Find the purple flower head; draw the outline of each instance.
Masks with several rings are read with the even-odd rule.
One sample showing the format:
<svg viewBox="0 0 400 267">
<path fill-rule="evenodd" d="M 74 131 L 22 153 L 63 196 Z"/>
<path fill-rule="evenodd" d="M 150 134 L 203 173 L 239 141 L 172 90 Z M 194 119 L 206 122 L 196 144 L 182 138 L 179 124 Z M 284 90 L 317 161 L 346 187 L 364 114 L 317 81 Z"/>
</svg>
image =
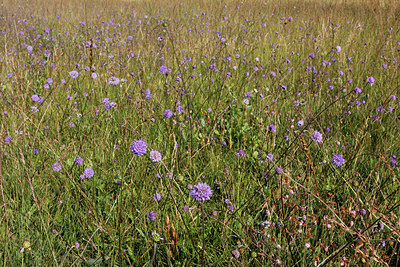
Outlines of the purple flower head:
<svg viewBox="0 0 400 267">
<path fill-rule="evenodd" d="M 300 127 L 304 126 L 304 121 L 303 120 L 299 120 L 297 124 L 298 124 L 299 128 Z"/>
<path fill-rule="evenodd" d="M 4 139 L 5 143 L 8 144 L 12 141 L 11 137 L 10 136 L 6 136 Z"/>
<path fill-rule="evenodd" d="M 84 171 L 84 173 L 85 177 L 90 178 L 94 176 L 94 170 L 91 168 L 86 168 Z"/>
<path fill-rule="evenodd" d="M 93 79 L 96 79 L 97 77 L 97 75 L 94 71 L 91 75 L 92 80 Z"/>
<path fill-rule="evenodd" d="M 354 90 L 355 93 L 359 94 L 363 91 L 358 87 L 356 87 Z"/>
<path fill-rule="evenodd" d="M 119 84 L 121 80 L 118 78 L 113 76 L 109 79 L 108 83 L 111 85 L 117 85 Z"/>
<path fill-rule="evenodd" d="M 160 201 L 161 199 L 161 194 L 157 193 L 153 195 L 153 199 L 156 201 Z"/>
<path fill-rule="evenodd" d="M 239 150 L 236 154 L 238 158 L 243 157 L 245 156 L 245 152 L 243 150 Z"/>
<path fill-rule="evenodd" d="M 41 98 L 37 95 L 35 94 L 31 96 L 31 100 L 35 102 L 39 101 L 40 99 Z"/>
<path fill-rule="evenodd" d="M 78 157 L 75 159 L 75 163 L 80 166 L 82 165 L 84 160 L 82 159 L 84 158 Z"/>
<path fill-rule="evenodd" d="M 156 213 L 151 212 L 149 213 L 148 214 L 148 219 L 153 220 L 157 219 L 156 218 Z"/>
<path fill-rule="evenodd" d="M 53 79 L 51 78 L 47 78 L 46 82 L 49 84 L 52 84 L 53 83 Z"/>
<path fill-rule="evenodd" d="M 269 161 L 273 161 L 274 156 L 272 156 L 274 155 L 270 153 L 268 154 L 267 155 L 266 160 Z"/>
<path fill-rule="evenodd" d="M 160 162 L 162 160 L 162 156 L 160 152 L 155 150 L 152 150 L 150 153 L 150 159 L 154 162 Z"/>
<path fill-rule="evenodd" d="M 152 95 L 150 90 L 146 90 L 145 93 L 145 98 L 148 100 L 152 99 Z"/>
<path fill-rule="evenodd" d="M 342 155 L 340 154 L 335 154 L 332 158 L 332 163 L 337 167 L 339 167 L 345 164 L 345 161 Z"/>
<path fill-rule="evenodd" d="M 167 118 L 171 118 L 173 116 L 173 112 L 169 109 L 166 109 L 164 112 L 164 116 Z"/>
<path fill-rule="evenodd" d="M 317 131 L 315 131 L 311 137 L 311 139 L 318 143 L 322 143 L 323 139 L 323 137 L 322 133 L 321 133 Z"/>
<path fill-rule="evenodd" d="M 62 165 L 60 163 L 56 162 L 52 165 L 53 170 L 57 172 L 58 172 L 62 169 Z"/>
<path fill-rule="evenodd" d="M 131 145 L 131 150 L 135 156 L 141 156 L 145 154 L 147 150 L 147 146 L 145 142 L 146 141 L 140 140 L 134 140 Z"/>
<path fill-rule="evenodd" d="M 178 113 L 182 113 L 183 111 L 183 110 L 182 106 L 178 106 L 176 109 L 177 114 Z"/>
<path fill-rule="evenodd" d="M 360 209 L 359 212 L 360 215 L 365 216 L 367 212 L 366 211 L 365 209 Z"/>
<path fill-rule="evenodd" d="M 268 126 L 270 127 L 268 128 L 270 132 L 276 132 L 276 126 L 272 124 Z"/>
<path fill-rule="evenodd" d="M 168 72 L 168 68 L 166 66 L 162 65 L 161 64 L 159 71 L 160 74 L 166 74 Z"/>
<path fill-rule="evenodd" d="M 213 194 L 213 192 L 210 186 L 205 183 L 202 183 L 200 182 L 196 185 L 194 185 L 192 190 L 191 191 L 191 196 L 196 199 L 194 200 L 201 201 L 210 200 L 210 199 Z"/>
<path fill-rule="evenodd" d="M 341 52 L 342 49 L 341 46 L 336 46 L 336 50 L 337 52 Z"/>
<path fill-rule="evenodd" d="M 372 87 L 374 85 L 375 81 L 374 77 L 370 76 L 372 77 L 367 77 L 367 81 Z"/>
<path fill-rule="evenodd" d="M 75 71 L 71 71 L 69 74 L 71 78 L 76 79 L 79 75 L 79 73 L 78 72 L 74 70 Z"/>
<path fill-rule="evenodd" d="M 309 57 L 312 59 L 316 58 L 315 57 L 315 55 L 316 54 L 313 53 L 309 54 Z"/>
<path fill-rule="evenodd" d="M 33 47 L 32 46 L 28 46 L 26 47 L 29 54 L 31 54 L 32 50 L 33 52 Z"/>
</svg>

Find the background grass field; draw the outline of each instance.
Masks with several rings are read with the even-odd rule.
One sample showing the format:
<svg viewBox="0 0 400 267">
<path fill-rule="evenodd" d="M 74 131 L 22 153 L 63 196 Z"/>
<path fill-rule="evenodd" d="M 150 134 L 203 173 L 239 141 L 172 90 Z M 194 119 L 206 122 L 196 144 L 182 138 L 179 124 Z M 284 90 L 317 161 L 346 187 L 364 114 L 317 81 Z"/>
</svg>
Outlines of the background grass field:
<svg viewBox="0 0 400 267">
<path fill-rule="evenodd" d="M 37 1 L 2 1 L 0 15 L 0 204 L 0 262 L 4 266 L 197 266 L 296 266 L 353 266 L 358 265 L 399 266 L 400 216 L 399 170 L 400 86 L 400 10 L 397 1 L 200 1 Z M 208 184 L 213 192 L 209 200 L 198 201 L 192 196 L 199 182 Z M 144 140 L 148 149 L 131 144 L 136 140 Z M 153 156 L 161 153 L 161 162 Z"/>
</svg>

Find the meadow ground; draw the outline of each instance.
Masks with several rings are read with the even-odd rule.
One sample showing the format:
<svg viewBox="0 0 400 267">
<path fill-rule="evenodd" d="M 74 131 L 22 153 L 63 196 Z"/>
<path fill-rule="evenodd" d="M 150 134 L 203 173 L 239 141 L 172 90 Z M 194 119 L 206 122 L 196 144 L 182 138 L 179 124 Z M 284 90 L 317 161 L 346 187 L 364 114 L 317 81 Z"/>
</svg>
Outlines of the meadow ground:
<svg viewBox="0 0 400 267">
<path fill-rule="evenodd" d="M 2 0 L 0 16 L 0 263 L 4 266 L 272 266 L 278 265 L 291 266 L 398 266 L 400 233 L 400 170 L 398 166 L 400 115 L 400 5 L 395 1 L 283 1 L 116 1 L 41 0 L 21 1 Z"/>
</svg>

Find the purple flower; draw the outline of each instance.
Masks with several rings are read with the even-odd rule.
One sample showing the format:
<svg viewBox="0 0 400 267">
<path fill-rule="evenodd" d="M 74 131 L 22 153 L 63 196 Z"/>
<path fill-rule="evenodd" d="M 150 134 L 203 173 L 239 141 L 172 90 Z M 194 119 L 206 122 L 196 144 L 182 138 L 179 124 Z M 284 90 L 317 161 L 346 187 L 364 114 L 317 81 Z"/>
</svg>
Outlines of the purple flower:
<svg viewBox="0 0 400 267">
<path fill-rule="evenodd" d="M 200 182 L 196 185 L 194 185 L 192 190 L 191 191 L 191 196 L 196 199 L 194 200 L 201 201 L 210 200 L 210 199 L 213 194 L 213 192 L 210 186 L 205 183 L 202 183 Z"/>
<path fill-rule="evenodd" d="M 60 163 L 56 162 L 52 165 L 53 170 L 57 172 L 58 172 L 62 169 L 62 165 Z"/>
<path fill-rule="evenodd" d="M 178 106 L 176 109 L 177 114 L 178 113 L 182 113 L 183 111 L 183 110 L 182 106 Z"/>
<path fill-rule="evenodd" d="M 152 150 L 150 153 L 150 159 L 154 162 L 160 162 L 162 160 L 162 156 L 160 152 L 155 150 Z"/>
<path fill-rule="evenodd" d="M 94 176 L 94 170 L 91 168 L 86 168 L 84 171 L 84 173 L 85 177 L 90 178 Z"/>
<path fill-rule="evenodd" d="M 355 93 L 359 94 L 363 91 L 358 87 L 356 87 L 354 90 Z"/>
<path fill-rule="evenodd" d="M 336 46 L 336 50 L 337 52 L 341 52 L 342 49 L 341 46 Z"/>
<path fill-rule="evenodd" d="M 79 73 L 78 72 L 74 70 L 75 71 L 71 71 L 69 74 L 71 78 L 76 79 L 79 75 Z"/>
<path fill-rule="evenodd" d="M 152 95 L 150 90 L 146 90 L 145 93 L 145 98 L 148 100 L 152 99 Z"/>
<path fill-rule="evenodd" d="M 299 128 L 300 127 L 304 126 L 304 121 L 303 120 L 299 120 L 297 124 L 298 124 Z"/>
<path fill-rule="evenodd" d="M 309 57 L 312 59 L 316 58 L 315 57 L 315 55 L 316 54 L 313 53 L 309 54 Z"/>
<path fill-rule="evenodd" d="M 317 131 L 315 131 L 311 137 L 311 139 L 318 143 L 322 143 L 323 139 L 323 137 L 322 133 L 321 133 Z"/>
<path fill-rule="evenodd" d="M 161 199 L 161 194 L 157 193 L 153 195 L 153 199 L 156 201 L 160 201 Z"/>
<path fill-rule="evenodd" d="M 52 84 L 53 83 L 53 79 L 51 78 L 47 78 L 47 80 L 46 80 L 48 84 Z"/>
<path fill-rule="evenodd" d="M 118 78 L 113 76 L 109 79 L 108 83 L 111 85 L 117 85 L 119 84 L 121 80 Z"/>
<path fill-rule="evenodd" d="M 161 64 L 159 71 L 160 74 L 166 74 L 168 72 L 168 68 L 166 66 L 162 65 Z"/>
<path fill-rule="evenodd" d="M 169 109 L 166 109 L 164 112 L 164 116 L 167 118 L 171 118 L 173 116 L 173 112 Z"/>
<path fill-rule="evenodd" d="M 148 214 L 148 219 L 153 220 L 157 219 L 156 218 L 156 213 L 151 212 L 149 213 Z"/>
<path fill-rule="evenodd" d="M 365 216 L 366 214 L 366 210 L 364 209 L 360 209 L 359 212 L 360 215 Z"/>
<path fill-rule="evenodd" d="M 10 136 L 6 136 L 4 139 L 5 143 L 8 144 L 12 141 L 11 137 Z"/>
<path fill-rule="evenodd" d="M 245 152 L 243 150 L 239 150 L 236 154 L 238 158 L 243 157 L 245 156 Z"/>
<path fill-rule="evenodd" d="M 374 77 L 370 76 L 372 77 L 367 77 L 367 81 L 372 87 L 374 85 L 375 81 Z"/>
<path fill-rule="evenodd" d="M 237 259 L 239 259 L 240 255 L 240 252 L 238 250 L 234 250 L 231 252 L 233 256 Z"/>
<path fill-rule="evenodd" d="M 75 159 L 75 163 L 80 166 L 82 165 L 84 160 L 82 159 L 84 158 L 78 157 Z"/>
<path fill-rule="evenodd" d="M 266 160 L 268 161 L 272 161 L 274 157 L 273 154 L 269 153 L 270 154 L 267 154 Z"/>
<path fill-rule="evenodd" d="M 33 47 L 32 46 L 28 46 L 26 47 L 29 54 L 31 54 L 32 50 L 33 52 Z"/>
<path fill-rule="evenodd" d="M 276 132 L 276 126 L 272 124 L 268 126 L 270 127 L 268 128 L 270 132 Z"/>
<path fill-rule="evenodd" d="M 345 164 L 345 161 L 342 155 L 340 154 L 335 154 L 332 158 L 332 163 L 337 167 L 339 167 Z"/>
<path fill-rule="evenodd" d="M 147 146 L 145 142 L 146 141 L 140 140 L 134 140 L 131 145 L 131 150 L 135 156 L 141 156 L 145 154 L 147 150 Z"/>
<path fill-rule="evenodd" d="M 97 77 L 97 75 L 94 71 L 91 75 L 92 80 L 93 79 L 96 79 Z"/>
</svg>

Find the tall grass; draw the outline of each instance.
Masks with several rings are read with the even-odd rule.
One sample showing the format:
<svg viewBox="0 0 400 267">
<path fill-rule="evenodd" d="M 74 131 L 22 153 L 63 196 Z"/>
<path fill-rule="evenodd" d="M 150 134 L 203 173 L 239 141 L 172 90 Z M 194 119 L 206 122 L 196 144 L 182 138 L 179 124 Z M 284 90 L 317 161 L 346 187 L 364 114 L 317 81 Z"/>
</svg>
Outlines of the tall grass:
<svg viewBox="0 0 400 267">
<path fill-rule="evenodd" d="M 399 265 L 399 259 L 399 153 L 400 42 L 399 5 L 396 1 L 370 1 L 362 5 L 356 1 L 216 1 L 59 1 L 3 1 L 0 16 L 0 86 L 0 188 L 1 192 L 0 257 L 3 266 L 74 266 L 78 265 L 133 266 L 202 266 L 341 265 Z M 211 186 L 212 194 L 209 200 L 199 201 L 194 198 L 199 182 Z M 132 144 L 136 139 L 145 141 L 147 149 Z M 157 161 L 155 150 L 161 153 L 161 161 Z"/>
</svg>

